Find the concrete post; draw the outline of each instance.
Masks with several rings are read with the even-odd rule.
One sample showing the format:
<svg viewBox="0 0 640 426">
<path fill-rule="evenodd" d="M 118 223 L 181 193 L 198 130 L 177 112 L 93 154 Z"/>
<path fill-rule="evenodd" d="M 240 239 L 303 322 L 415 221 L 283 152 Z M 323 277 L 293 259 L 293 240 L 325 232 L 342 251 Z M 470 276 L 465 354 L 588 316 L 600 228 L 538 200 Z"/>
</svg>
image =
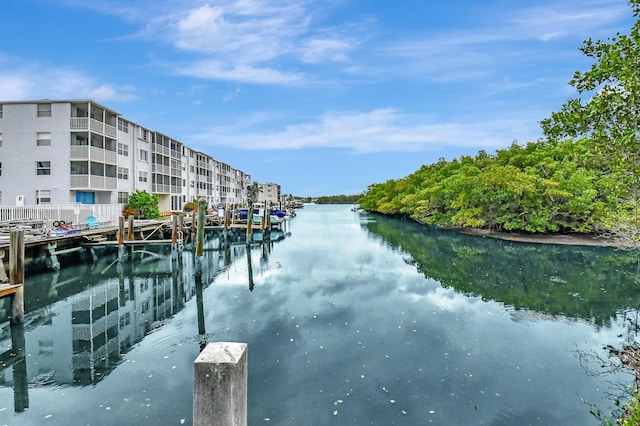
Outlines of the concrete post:
<svg viewBox="0 0 640 426">
<path fill-rule="evenodd" d="M 247 405 L 248 347 L 246 343 L 217 342 L 208 344 L 195 361 L 194 366 L 194 389 L 193 422 L 194 426 L 247 426 Z"/>
</svg>

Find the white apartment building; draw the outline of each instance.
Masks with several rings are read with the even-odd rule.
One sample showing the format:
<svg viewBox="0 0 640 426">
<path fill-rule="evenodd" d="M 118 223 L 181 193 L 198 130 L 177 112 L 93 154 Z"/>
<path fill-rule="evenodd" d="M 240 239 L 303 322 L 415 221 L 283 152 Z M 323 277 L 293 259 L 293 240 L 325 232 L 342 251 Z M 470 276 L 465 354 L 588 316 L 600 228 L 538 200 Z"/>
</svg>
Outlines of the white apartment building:
<svg viewBox="0 0 640 426">
<path fill-rule="evenodd" d="M 181 142 L 160 132 L 146 128 L 91 100 L 41 100 L 37 101 L 0 101 L 0 206 L 31 205 L 54 203 L 110 204 L 125 203 L 130 193 L 141 189 L 159 196 L 159 211 L 181 211 L 187 201 L 205 198 L 212 206 L 246 202 L 246 189 L 251 181 L 250 175 L 186 146 Z"/>
<path fill-rule="evenodd" d="M 258 188 L 260 188 L 258 197 L 260 201 L 264 201 L 268 205 L 278 205 L 281 200 L 281 188 L 279 184 L 273 183 L 261 183 Z"/>
</svg>

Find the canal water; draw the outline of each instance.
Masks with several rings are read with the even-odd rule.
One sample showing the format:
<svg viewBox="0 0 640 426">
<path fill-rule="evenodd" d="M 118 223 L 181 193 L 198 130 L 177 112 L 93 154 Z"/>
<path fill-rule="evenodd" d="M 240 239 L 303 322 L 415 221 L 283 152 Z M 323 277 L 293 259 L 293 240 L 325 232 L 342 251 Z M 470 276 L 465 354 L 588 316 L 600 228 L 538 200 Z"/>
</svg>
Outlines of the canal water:
<svg viewBox="0 0 640 426">
<path fill-rule="evenodd" d="M 637 257 L 609 248 L 528 244 L 473 237 L 356 211 L 349 206 L 306 205 L 288 224 L 287 234 L 265 243 L 223 245 L 219 237 L 209 234 L 203 255 L 202 298 L 198 297 L 193 256 L 187 247 L 176 259 L 167 251 L 139 248 L 126 263 L 116 264 L 116 253 L 99 253 L 93 263 L 62 267 L 60 271 L 28 276 L 25 290 L 26 320 L 22 336 L 3 322 L 0 337 L 0 352 L 10 351 L 13 345 L 25 345 L 25 360 L 0 366 L 0 425 L 192 425 L 193 363 L 206 342 L 233 341 L 249 343 L 248 424 L 253 425 L 600 425 L 594 412 L 611 413 L 634 380 L 611 356 L 607 346 L 618 348 L 635 338 L 636 308 L 638 304 Z"/>
</svg>

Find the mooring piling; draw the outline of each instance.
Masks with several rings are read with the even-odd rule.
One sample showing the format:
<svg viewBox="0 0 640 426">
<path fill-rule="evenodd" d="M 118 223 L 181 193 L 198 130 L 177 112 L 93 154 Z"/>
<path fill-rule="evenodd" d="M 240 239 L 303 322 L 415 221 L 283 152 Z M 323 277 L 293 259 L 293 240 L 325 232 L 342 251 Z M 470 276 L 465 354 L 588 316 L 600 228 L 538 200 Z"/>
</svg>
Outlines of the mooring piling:
<svg viewBox="0 0 640 426">
<path fill-rule="evenodd" d="M 24 315 L 24 247 L 24 230 L 12 230 L 10 234 L 9 276 L 9 281 L 10 285 L 15 286 L 15 291 L 12 295 L 12 309 L 11 324 L 18 324 L 22 323 Z"/>
<path fill-rule="evenodd" d="M 244 343 L 222 342 L 217 342 L 208 344 L 196 359 L 194 365 L 194 383 L 193 422 L 194 426 L 247 426 L 248 345 Z"/>
</svg>

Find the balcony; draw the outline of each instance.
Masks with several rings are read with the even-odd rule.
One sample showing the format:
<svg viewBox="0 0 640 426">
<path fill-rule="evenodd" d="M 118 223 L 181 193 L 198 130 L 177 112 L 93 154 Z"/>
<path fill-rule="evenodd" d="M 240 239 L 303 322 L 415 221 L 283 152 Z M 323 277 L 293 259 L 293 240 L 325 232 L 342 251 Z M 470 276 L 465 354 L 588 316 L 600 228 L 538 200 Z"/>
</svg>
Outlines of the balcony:
<svg viewBox="0 0 640 426">
<path fill-rule="evenodd" d="M 91 118 L 85 117 L 70 117 L 70 130 L 86 131 L 90 130 L 97 133 L 115 138 L 117 137 L 117 131 L 116 127 L 99 121 Z"/>
<path fill-rule="evenodd" d="M 91 175 L 71 175 L 70 180 L 70 188 L 73 190 L 117 190 L 117 178 Z"/>
</svg>

